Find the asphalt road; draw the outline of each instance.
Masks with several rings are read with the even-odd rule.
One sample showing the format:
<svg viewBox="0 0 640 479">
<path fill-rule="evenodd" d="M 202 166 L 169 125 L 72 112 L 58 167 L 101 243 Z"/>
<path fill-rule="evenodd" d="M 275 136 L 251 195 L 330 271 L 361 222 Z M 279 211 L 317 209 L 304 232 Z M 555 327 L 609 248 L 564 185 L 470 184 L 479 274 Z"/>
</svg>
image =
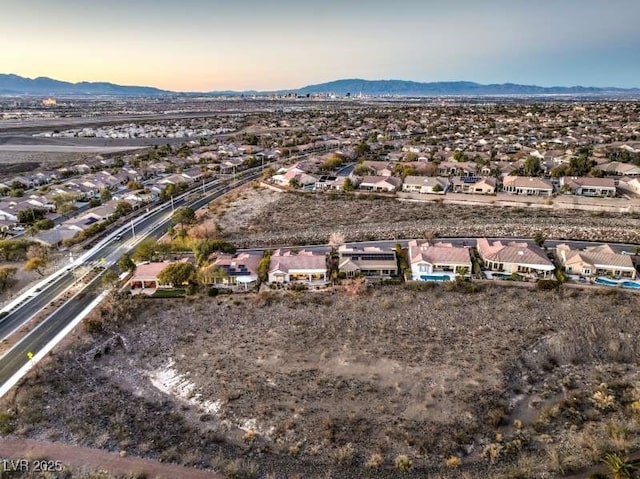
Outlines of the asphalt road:
<svg viewBox="0 0 640 479">
<path fill-rule="evenodd" d="M 4 384 L 10 378 L 28 361 L 27 352 L 37 352 L 69 324 L 86 307 L 99 295 L 101 289 L 94 283 L 80 294 L 65 303 L 42 322 L 5 354 L 0 359 L 0 384 Z M 0 337 L 3 337 L 20 325 L 25 323 L 44 306 L 50 303 L 62 292 L 70 286 L 75 280 L 71 273 L 67 273 L 38 294 L 31 300 L 13 311 L 0 322 Z M 204 187 L 207 194 L 196 199 L 193 192 L 172 202 L 174 207 L 187 206 L 197 209 L 234 188 L 259 176 L 261 171 L 248 171 L 238 175 L 237 182 L 227 185 L 218 180 Z M 134 248 L 130 243 L 134 233 L 130 227 L 121 232 L 121 238 L 111 240 L 91 253 L 83 264 L 99 263 L 103 257 L 107 265 L 114 263 L 123 254 Z M 158 211 L 150 214 L 137 222 L 134 227 L 136 236 L 160 238 L 172 223 L 170 202 Z"/>
</svg>

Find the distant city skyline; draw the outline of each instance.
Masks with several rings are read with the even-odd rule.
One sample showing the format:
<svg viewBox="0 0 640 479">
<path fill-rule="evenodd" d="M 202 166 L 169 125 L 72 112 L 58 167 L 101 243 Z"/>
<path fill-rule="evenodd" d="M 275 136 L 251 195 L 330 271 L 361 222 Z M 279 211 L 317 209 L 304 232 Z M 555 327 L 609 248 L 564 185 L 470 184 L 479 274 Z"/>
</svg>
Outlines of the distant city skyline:
<svg viewBox="0 0 640 479">
<path fill-rule="evenodd" d="M 391 2 L 359 0 L 314 2 L 238 0 L 234 2 L 189 0 L 178 2 L 143 0 L 98 2 L 90 0 L 24 0 L 5 5 L 0 20 L 0 67 L 3 72 L 32 77 L 44 76 L 67 81 L 106 81 L 127 85 L 143 85 L 178 91 L 245 90 L 268 90 L 291 89 L 341 78 L 398 79 L 423 82 L 465 80 L 483 83 L 519 83 L 546 86 L 591 86 L 640 87 L 640 30 L 636 26 L 640 13 L 640 3 L 623 0 L 538 0 L 448 1 L 444 0 Z"/>
</svg>

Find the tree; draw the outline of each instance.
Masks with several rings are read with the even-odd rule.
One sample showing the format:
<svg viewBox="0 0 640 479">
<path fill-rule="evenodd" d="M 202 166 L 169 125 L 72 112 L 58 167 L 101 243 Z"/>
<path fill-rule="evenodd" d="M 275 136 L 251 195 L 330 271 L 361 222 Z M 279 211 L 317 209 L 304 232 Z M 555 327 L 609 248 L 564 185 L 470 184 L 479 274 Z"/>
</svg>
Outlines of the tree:
<svg viewBox="0 0 640 479">
<path fill-rule="evenodd" d="M 369 174 L 369 167 L 363 162 L 359 162 L 354 168 L 353 173 L 358 176 L 361 176 Z"/>
<path fill-rule="evenodd" d="M 370 145 L 365 142 L 363 142 L 355 146 L 354 151 L 357 158 L 360 158 L 365 156 L 369 153 L 370 153 L 371 149 Z"/>
<path fill-rule="evenodd" d="M 17 218 L 18 222 L 24 224 L 32 224 L 38 220 L 43 218 L 46 214 L 46 210 L 42 209 L 34 208 L 30 208 L 17 212 Z"/>
<path fill-rule="evenodd" d="M 192 280 L 195 273 L 195 268 L 191 263 L 182 262 L 171 264 L 164 268 L 158 275 L 158 281 L 162 284 L 167 284 L 175 286 L 187 284 Z"/>
<path fill-rule="evenodd" d="M 24 269 L 27 271 L 33 271 L 37 272 L 40 276 L 44 276 L 44 269 L 47 265 L 46 259 L 38 257 L 33 258 L 29 259 L 25 262 Z"/>
<path fill-rule="evenodd" d="M 592 167 L 589 171 L 589 176 L 597 178 L 602 178 L 604 175 L 603 171 L 599 168 L 595 167 Z"/>
<path fill-rule="evenodd" d="M 109 269 L 104 272 L 101 282 L 104 287 L 108 288 L 114 285 L 118 282 L 119 278 L 116 272 L 111 269 Z"/>
<path fill-rule="evenodd" d="M 414 162 L 418 160 L 419 156 L 417 153 L 413 152 L 408 152 L 403 156 L 402 161 L 407 162 Z"/>
<path fill-rule="evenodd" d="M 355 187 L 352 180 L 351 179 L 347 177 L 344 182 L 343 185 L 343 191 L 348 192 L 355 190 Z"/>
<path fill-rule="evenodd" d="M 296 189 L 300 187 L 300 182 L 295 178 L 291 178 L 289 182 L 289 186 L 292 188 Z"/>
<path fill-rule="evenodd" d="M 33 226 L 38 230 L 45 230 L 52 229 L 55 225 L 54 221 L 50 219 L 46 218 L 39 220 L 35 222 Z"/>
<path fill-rule="evenodd" d="M 156 241 L 150 238 L 142 241 L 136 248 L 133 254 L 132 258 L 137 262 L 151 261 L 154 257 L 156 253 Z"/>
<path fill-rule="evenodd" d="M 134 270 L 136 266 L 135 262 L 132 259 L 130 254 L 126 253 L 119 259 L 118 264 L 119 269 L 123 272 L 129 272 Z"/>
<path fill-rule="evenodd" d="M 443 190 L 443 186 L 438 183 L 432 187 L 432 192 L 436 193 L 444 191 Z"/>
<path fill-rule="evenodd" d="M 522 174 L 525 176 L 536 176 L 540 174 L 542 170 L 541 167 L 541 162 L 539 158 L 530 156 L 525 160 L 522 170 Z"/>
<path fill-rule="evenodd" d="M 268 250 L 264 250 L 263 256 L 258 265 L 258 275 L 260 282 L 266 282 L 268 279 L 268 275 L 270 268 L 270 263 L 272 251 Z"/>
<path fill-rule="evenodd" d="M 188 207 L 181 207 L 176 210 L 172 216 L 172 221 L 176 224 L 184 226 L 185 225 L 192 224 L 195 220 L 195 211 Z"/>
<path fill-rule="evenodd" d="M 17 267 L 0 267 L 0 291 L 4 291 L 9 283 L 12 281 L 17 271 Z"/>
<path fill-rule="evenodd" d="M 534 239 L 535 244 L 539 247 L 543 247 L 544 244 L 546 239 L 543 233 L 539 231 L 537 232 L 536 232 L 533 239 Z"/>
<path fill-rule="evenodd" d="M 143 189 L 144 186 L 139 182 L 134 180 L 132 180 L 128 182 L 126 186 L 128 190 L 139 190 Z"/>
<path fill-rule="evenodd" d="M 127 215 L 133 211 L 133 208 L 131 204 L 123 200 L 124 201 L 119 201 L 116 205 L 114 212 L 114 214 L 118 217 L 126 216 Z"/>
<path fill-rule="evenodd" d="M 104 203 L 108 202 L 112 199 L 112 195 L 109 189 L 107 188 L 102 188 L 99 193 L 101 202 Z"/>
</svg>

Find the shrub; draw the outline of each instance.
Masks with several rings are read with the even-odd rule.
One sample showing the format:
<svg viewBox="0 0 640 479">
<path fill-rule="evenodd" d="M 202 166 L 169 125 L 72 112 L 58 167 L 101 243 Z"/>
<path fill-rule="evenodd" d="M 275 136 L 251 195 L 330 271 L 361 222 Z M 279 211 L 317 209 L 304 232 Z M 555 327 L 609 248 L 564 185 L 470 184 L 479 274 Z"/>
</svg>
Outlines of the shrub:
<svg viewBox="0 0 640 479">
<path fill-rule="evenodd" d="M 219 290 L 217 288 L 213 287 L 212 287 L 207 290 L 207 295 L 211 297 L 214 297 L 218 295 L 219 294 Z"/>
<path fill-rule="evenodd" d="M 365 464 L 367 468 L 376 469 L 380 467 L 384 462 L 384 458 L 382 454 L 378 452 L 374 452 L 369 458 Z"/>
<path fill-rule="evenodd" d="M 348 443 L 345 445 L 337 448 L 334 452 L 333 456 L 336 463 L 343 466 L 347 466 L 352 464 L 355 459 L 355 449 L 351 443 Z"/>
<path fill-rule="evenodd" d="M 454 455 L 454 456 L 449 457 L 446 461 L 446 466 L 451 469 L 454 469 L 459 467 L 461 463 L 461 461 L 459 457 Z"/>
<path fill-rule="evenodd" d="M 407 472 L 413 469 L 413 461 L 408 455 L 401 454 L 396 457 L 395 462 L 395 468 L 402 472 Z"/>
<path fill-rule="evenodd" d="M 549 280 L 539 279 L 536 284 L 537 289 L 540 290 L 553 290 L 559 287 L 560 283 L 557 281 L 553 280 Z"/>
</svg>

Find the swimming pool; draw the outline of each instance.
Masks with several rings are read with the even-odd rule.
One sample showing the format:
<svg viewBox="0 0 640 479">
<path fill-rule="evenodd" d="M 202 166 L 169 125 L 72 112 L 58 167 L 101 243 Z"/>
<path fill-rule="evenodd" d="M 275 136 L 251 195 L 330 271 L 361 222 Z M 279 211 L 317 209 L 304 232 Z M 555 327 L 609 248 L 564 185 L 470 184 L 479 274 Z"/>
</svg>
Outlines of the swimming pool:
<svg viewBox="0 0 640 479">
<path fill-rule="evenodd" d="M 602 277 L 598 277 L 595 281 L 596 284 L 611 286 L 617 286 L 619 285 L 626 288 L 640 289 L 640 282 L 636 281 L 624 280 L 613 280 L 606 278 Z"/>
<path fill-rule="evenodd" d="M 420 278 L 423 281 L 448 281 L 450 280 L 449 276 L 445 275 L 421 275 Z"/>
</svg>

